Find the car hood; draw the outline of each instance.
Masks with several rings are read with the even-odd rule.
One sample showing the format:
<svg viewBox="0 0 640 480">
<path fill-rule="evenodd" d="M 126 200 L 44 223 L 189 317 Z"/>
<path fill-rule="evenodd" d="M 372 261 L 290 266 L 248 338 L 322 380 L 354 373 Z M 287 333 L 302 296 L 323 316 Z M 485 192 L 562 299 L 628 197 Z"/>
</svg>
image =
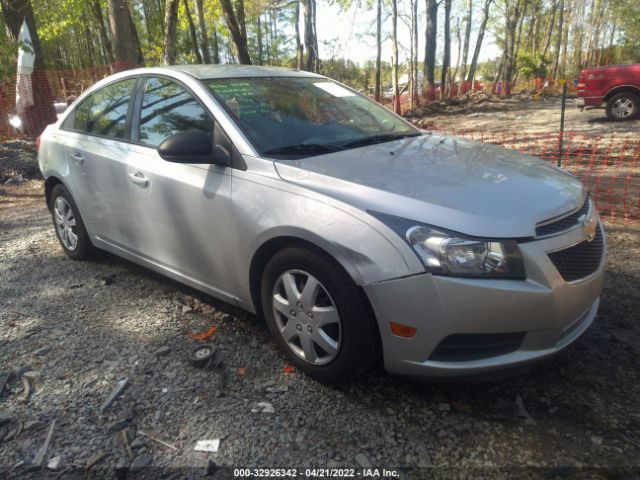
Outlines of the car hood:
<svg viewBox="0 0 640 480">
<path fill-rule="evenodd" d="M 581 207 L 587 192 L 581 182 L 571 175 L 542 160 L 494 145 L 427 133 L 421 136 L 295 160 L 275 160 L 276 170 L 282 179 L 346 202 L 363 210 L 371 210 L 437 226 L 469 235 L 496 238 L 514 238 L 535 236 L 535 224 Z"/>
</svg>

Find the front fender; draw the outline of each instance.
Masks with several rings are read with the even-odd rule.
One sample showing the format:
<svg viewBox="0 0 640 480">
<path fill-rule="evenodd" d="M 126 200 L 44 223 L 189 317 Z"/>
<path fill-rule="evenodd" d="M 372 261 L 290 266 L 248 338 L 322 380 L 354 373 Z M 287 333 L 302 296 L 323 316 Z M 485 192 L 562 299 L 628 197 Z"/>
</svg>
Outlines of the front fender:
<svg viewBox="0 0 640 480">
<path fill-rule="evenodd" d="M 232 250 L 238 255 L 234 261 L 237 267 L 239 298 L 250 304 L 251 298 L 248 288 L 251 260 L 262 245 L 274 239 L 284 237 L 302 239 L 325 251 L 337 260 L 359 286 L 425 272 L 417 257 L 397 235 L 377 220 L 365 212 L 342 202 L 285 182 L 276 177 L 257 175 L 251 172 L 233 171 L 233 238 L 235 243 Z"/>
<path fill-rule="evenodd" d="M 299 239 L 312 244 L 328 253 L 347 271 L 357 285 L 363 285 L 378 282 L 385 279 L 406 276 L 411 267 L 400 252 L 393 246 L 367 225 L 356 221 L 328 223 L 324 225 L 319 225 L 313 230 L 299 226 L 286 225 L 273 227 L 261 233 L 251 245 L 250 250 L 254 252 L 258 251 L 261 246 L 275 239 L 282 238 Z"/>
</svg>

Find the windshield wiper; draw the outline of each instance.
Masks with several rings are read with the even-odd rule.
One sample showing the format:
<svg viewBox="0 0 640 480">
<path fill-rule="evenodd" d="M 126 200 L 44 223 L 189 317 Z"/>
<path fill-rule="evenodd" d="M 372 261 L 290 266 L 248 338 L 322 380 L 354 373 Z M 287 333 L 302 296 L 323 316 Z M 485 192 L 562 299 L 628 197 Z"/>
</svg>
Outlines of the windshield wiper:
<svg viewBox="0 0 640 480">
<path fill-rule="evenodd" d="M 319 154 L 337 152 L 343 148 L 329 145 L 317 144 L 295 144 L 271 149 L 264 151 L 263 154 L 268 155 L 304 154 Z"/>
<path fill-rule="evenodd" d="M 343 149 L 347 148 L 351 148 L 364 146 L 387 142 L 403 138 L 416 136 L 420 136 L 420 133 L 408 133 L 404 134 L 381 134 L 364 137 L 355 140 L 342 145 Z"/>
</svg>

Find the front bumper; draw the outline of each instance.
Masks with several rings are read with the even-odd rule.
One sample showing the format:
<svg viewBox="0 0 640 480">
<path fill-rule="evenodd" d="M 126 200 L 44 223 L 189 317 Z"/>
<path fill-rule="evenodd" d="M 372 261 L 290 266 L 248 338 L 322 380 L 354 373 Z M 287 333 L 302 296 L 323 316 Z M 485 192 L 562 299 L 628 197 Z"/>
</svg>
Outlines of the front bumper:
<svg viewBox="0 0 640 480">
<path fill-rule="evenodd" d="M 604 276 L 606 244 L 598 270 L 588 277 L 574 282 L 566 282 L 546 254 L 584 241 L 584 233 L 580 228 L 562 235 L 520 244 L 527 273 L 527 280 L 469 279 L 424 274 L 363 286 L 377 317 L 381 336 L 385 367 L 389 372 L 409 376 L 446 377 L 481 375 L 499 370 L 519 367 L 554 355 L 579 337 L 591 324 L 596 317 Z M 441 342 L 452 335 L 470 337 L 476 335 L 522 333 L 523 340 L 515 350 L 502 354 L 469 360 L 443 361 L 432 356 Z M 417 331 L 412 339 L 392 335 L 389 325 L 391 321 L 415 327 Z"/>
</svg>

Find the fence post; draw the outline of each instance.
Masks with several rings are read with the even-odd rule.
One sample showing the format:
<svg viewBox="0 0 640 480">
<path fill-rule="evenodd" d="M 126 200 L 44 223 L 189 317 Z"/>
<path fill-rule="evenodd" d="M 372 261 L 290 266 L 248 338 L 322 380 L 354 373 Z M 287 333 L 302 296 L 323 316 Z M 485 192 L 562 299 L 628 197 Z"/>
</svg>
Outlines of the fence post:
<svg viewBox="0 0 640 480">
<path fill-rule="evenodd" d="M 563 86 L 562 95 L 561 118 L 560 130 L 559 141 L 559 149 L 557 162 L 557 166 L 561 168 L 562 161 L 564 142 L 565 113 L 566 109 L 567 85 L 566 79 L 559 80 Z"/>
</svg>

